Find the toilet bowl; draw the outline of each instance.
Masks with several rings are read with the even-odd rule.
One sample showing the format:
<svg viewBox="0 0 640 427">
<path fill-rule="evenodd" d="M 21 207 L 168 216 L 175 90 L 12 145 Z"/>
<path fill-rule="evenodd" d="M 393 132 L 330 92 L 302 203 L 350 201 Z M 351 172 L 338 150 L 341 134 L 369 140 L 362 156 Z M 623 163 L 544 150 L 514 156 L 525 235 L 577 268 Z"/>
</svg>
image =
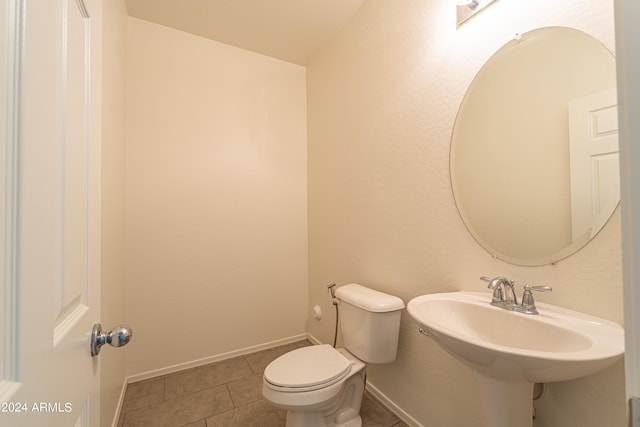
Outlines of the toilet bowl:
<svg viewBox="0 0 640 427">
<path fill-rule="evenodd" d="M 271 362 L 264 371 L 262 393 L 265 399 L 272 404 L 287 411 L 286 427 L 359 427 L 363 424 L 359 413 L 365 386 L 365 373 L 366 363 L 389 363 L 395 360 L 399 333 L 400 311 L 404 306 L 402 299 L 355 284 L 348 284 L 337 289 L 336 297 L 339 301 L 340 322 L 345 348 L 336 349 L 326 344 L 299 348 L 283 355 Z"/>
<path fill-rule="evenodd" d="M 361 427 L 361 420 L 359 415 L 365 381 L 365 363 L 361 361 L 344 349 L 335 349 L 327 344 L 300 348 L 290 352 L 275 360 L 265 369 L 262 393 L 266 400 L 287 411 L 287 427 L 323 427 L 327 426 L 346 427 Z"/>
</svg>

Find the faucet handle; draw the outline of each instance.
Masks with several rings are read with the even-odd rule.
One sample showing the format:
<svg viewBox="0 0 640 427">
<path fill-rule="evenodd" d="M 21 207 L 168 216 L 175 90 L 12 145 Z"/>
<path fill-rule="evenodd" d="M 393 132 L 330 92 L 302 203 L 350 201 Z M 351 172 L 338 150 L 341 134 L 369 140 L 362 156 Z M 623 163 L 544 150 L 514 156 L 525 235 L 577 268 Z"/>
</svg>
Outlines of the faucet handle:
<svg viewBox="0 0 640 427">
<path fill-rule="evenodd" d="M 543 285 L 541 286 L 536 286 L 524 285 L 524 291 L 521 304 L 524 309 L 524 312 L 528 314 L 536 314 L 538 313 L 532 293 L 532 291 L 546 292 L 550 292 L 554 289 L 550 286 Z"/>
<path fill-rule="evenodd" d="M 545 285 L 536 286 L 524 285 L 524 290 L 527 291 L 527 290 L 534 291 L 545 292 L 549 292 L 553 291 L 553 287 Z"/>
</svg>

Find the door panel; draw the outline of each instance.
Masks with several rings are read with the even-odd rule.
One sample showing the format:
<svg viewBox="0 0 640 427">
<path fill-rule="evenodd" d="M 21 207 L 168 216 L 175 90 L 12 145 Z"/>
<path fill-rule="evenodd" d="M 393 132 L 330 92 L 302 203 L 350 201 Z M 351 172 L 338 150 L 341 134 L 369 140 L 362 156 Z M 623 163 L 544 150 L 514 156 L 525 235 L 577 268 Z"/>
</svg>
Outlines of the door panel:
<svg viewBox="0 0 640 427">
<path fill-rule="evenodd" d="M 591 235 L 598 231 L 608 218 L 620 199 L 617 105 L 616 88 L 587 96 L 573 101 L 569 103 L 570 160 L 572 240 L 579 240 L 586 232 L 591 231 Z"/>
<path fill-rule="evenodd" d="M 61 174 L 61 202 L 60 214 L 61 222 L 60 277 L 55 282 L 54 318 L 55 324 L 54 342 L 58 342 L 68 330 L 87 310 L 88 297 L 87 292 L 88 281 L 87 250 L 88 218 L 87 214 L 88 194 L 88 182 L 87 169 L 90 139 L 90 86 L 91 81 L 90 46 L 91 27 L 90 20 L 83 16 L 83 12 L 74 1 L 61 1 L 61 27 L 59 44 L 61 52 L 58 86 L 60 90 L 59 140 L 63 164 Z"/>
<path fill-rule="evenodd" d="M 4 265 L 5 291 L 3 299 L 12 298 L 13 318 L 4 316 L 0 340 L 4 347 L 4 359 L 13 360 L 13 369 L 5 369 L 5 391 L 0 390 L 0 425 L 20 426 L 99 426 L 99 360 L 90 356 L 89 338 L 92 326 L 99 316 L 100 180 L 100 85 L 99 77 L 101 6 L 99 0 L 5 0 L 6 11 L 15 10 L 17 26 L 5 25 L 5 33 L 16 38 L 17 102 L 3 115 L 9 124 L 13 113 L 18 124 L 14 149 L 9 140 L 4 141 L 3 156 L 16 156 L 14 176 L 5 174 L 3 185 L 4 215 L 14 215 L 13 223 L 4 227 L 4 234 L 15 232 L 14 243 L 4 235 L 4 250 L 13 267 Z M 12 72 L 11 67 L 5 66 L 3 72 Z M 16 192 L 14 199 L 6 195 Z"/>
</svg>

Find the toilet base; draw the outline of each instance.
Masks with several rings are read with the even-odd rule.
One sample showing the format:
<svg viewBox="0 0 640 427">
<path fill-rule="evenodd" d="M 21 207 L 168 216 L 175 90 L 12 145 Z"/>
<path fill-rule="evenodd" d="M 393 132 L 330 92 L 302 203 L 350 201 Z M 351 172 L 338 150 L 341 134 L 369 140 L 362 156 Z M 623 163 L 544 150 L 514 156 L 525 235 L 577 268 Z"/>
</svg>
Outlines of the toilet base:
<svg viewBox="0 0 640 427">
<path fill-rule="evenodd" d="M 362 427 L 362 418 L 358 415 L 357 417 L 340 424 L 332 423 L 328 424 L 322 413 L 304 413 L 287 411 L 286 427 L 298 427 L 302 426 L 307 427 Z"/>
<path fill-rule="evenodd" d="M 359 414 L 364 393 L 365 379 L 365 371 L 364 367 L 348 378 L 347 378 L 339 395 L 327 402 L 313 407 L 299 408 L 287 407 L 286 427 L 362 427 L 362 420 Z"/>
<path fill-rule="evenodd" d="M 344 423 L 340 424 L 332 424 L 328 427 L 361 427 L 362 425 L 362 419 L 360 415 L 357 416 L 357 417 L 350 420 Z"/>
</svg>

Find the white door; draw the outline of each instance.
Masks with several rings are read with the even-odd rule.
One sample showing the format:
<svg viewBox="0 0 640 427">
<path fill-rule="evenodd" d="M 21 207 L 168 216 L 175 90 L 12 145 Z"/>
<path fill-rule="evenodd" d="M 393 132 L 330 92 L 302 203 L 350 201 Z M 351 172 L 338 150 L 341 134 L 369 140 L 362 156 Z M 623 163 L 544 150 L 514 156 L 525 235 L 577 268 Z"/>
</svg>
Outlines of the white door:
<svg viewBox="0 0 640 427">
<path fill-rule="evenodd" d="M 619 164 L 617 101 L 616 88 L 611 89 L 571 101 L 568 106 L 569 118 L 569 129 L 571 200 L 572 240 L 577 240 L 591 229 L 591 236 L 598 232 L 617 205 L 620 197 L 619 184 L 620 177 Z"/>
<path fill-rule="evenodd" d="M 100 172 L 100 99 L 99 72 L 101 21 L 100 1 L 93 0 L 3 0 L 2 28 L 7 42 L 2 49 L 2 86 L 7 102 L 2 111 L 2 155 L 4 162 L 0 206 L 2 214 L 2 304 L 0 336 L 0 426 L 99 426 L 99 359 L 91 357 L 89 339 L 92 326 L 99 316 Z"/>
<path fill-rule="evenodd" d="M 640 38 L 640 3 L 636 0 L 615 0 L 617 73 L 618 81 L 620 115 L 621 181 L 621 202 L 622 224 L 625 327 L 625 353 L 626 395 L 630 402 L 631 414 L 629 426 L 640 427 L 640 262 L 640 119 L 640 83 L 637 78 L 640 73 L 640 50 L 637 45 Z"/>
</svg>

